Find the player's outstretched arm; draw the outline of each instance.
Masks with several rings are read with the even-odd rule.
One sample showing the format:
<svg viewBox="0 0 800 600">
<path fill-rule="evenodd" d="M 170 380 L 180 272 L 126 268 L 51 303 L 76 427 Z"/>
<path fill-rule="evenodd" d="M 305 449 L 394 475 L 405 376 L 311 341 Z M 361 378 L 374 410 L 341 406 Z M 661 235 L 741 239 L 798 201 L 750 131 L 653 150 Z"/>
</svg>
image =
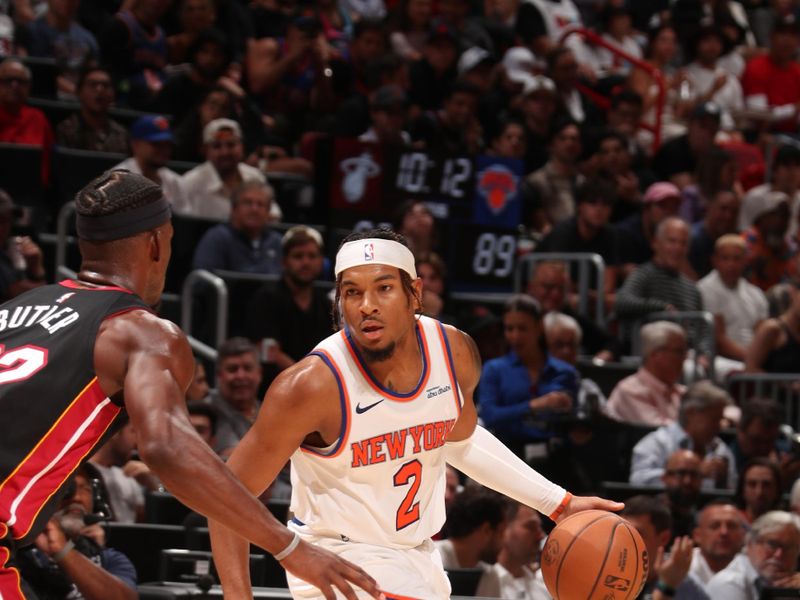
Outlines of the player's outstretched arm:
<svg viewBox="0 0 800 600">
<path fill-rule="evenodd" d="M 333 442 L 338 435 L 342 416 L 338 401 L 338 387 L 330 372 L 317 357 L 308 357 L 278 375 L 267 392 L 255 424 L 235 448 L 227 464 L 253 494 L 259 495 L 270 485 L 291 456 L 310 434 L 317 433 L 327 442 Z M 378 597 L 380 593 L 375 582 L 361 569 L 320 548 L 302 542 L 279 562 L 286 570 L 319 588 L 327 599 L 335 599 L 334 588 L 338 588 L 348 599 L 357 599 L 350 582 Z M 226 598 L 251 598 L 251 592 L 248 568 L 248 544 L 241 534 L 217 522 L 209 521 L 215 563 L 220 576 Z"/>
<path fill-rule="evenodd" d="M 124 390 L 126 408 L 137 433 L 138 450 L 143 459 L 177 498 L 193 509 L 273 554 L 278 554 L 292 543 L 294 535 L 274 518 L 268 510 L 234 475 L 195 431 L 189 420 L 185 405 L 185 392 L 193 375 L 194 361 L 187 340 L 177 327 L 144 311 L 136 311 L 106 321 L 102 326 L 95 345 L 95 366 L 102 388 L 110 395 Z M 362 571 L 335 558 L 306 550 L 305 554 L 322 566 L 331 569 L 329 579 L 346 586 L 345 580 L 353 581 L 378 597 L 377 584 Z M 302 578 L 305 571 L 298 567 L 297 574 Z"/>
<path fill-rule="evenodd" d="M 445 446 L 447 462 L 478 482 L 537 510 L 555 520 L 572 513 L 587 509 L 622 510 L 623 504 L 593 497 L 574 497 L 565 490 L 541 475 L 514 454 L 494 436 L 481 426 L 477 426 L 477 414 L 473 399 L 473 394 L 479 380 L 481 369 L 480 357 L 474 341 L 463 332 L 450 328 L 448 333 L 453 351 L 459 385 L 463 398 L 462 413 Z"/>
</svg>

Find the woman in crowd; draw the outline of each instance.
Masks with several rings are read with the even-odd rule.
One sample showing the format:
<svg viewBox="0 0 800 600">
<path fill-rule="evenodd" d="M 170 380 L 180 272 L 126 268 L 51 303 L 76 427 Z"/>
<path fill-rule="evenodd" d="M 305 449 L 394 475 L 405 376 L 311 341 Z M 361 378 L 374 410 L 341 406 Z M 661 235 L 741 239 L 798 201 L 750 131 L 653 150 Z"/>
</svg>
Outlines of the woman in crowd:
<svg viewBox="0 0 800 600">
<path fill-rule="evenodd" d="M 503 315 L 504 336 L 510 351 L 505 355 L 488 361 L 484 366 L 478 393 L 479 410 L 484 423 L 510 448 L 521 457 L 525 457 L 525 444 L 544 441 L 552 436 L 547 423 L 558 415 L 572 410 L 578 387 L 577 371 L 570 365 L 550 356 L 545 349 L 542 314 L 538 301 L 524 294 L 515 294 L 506 303 Z"/>
<path fill-rule="evenodd" d="M 781 501 L 781 478 L 780 469 L 777 463 L 770 459 L 761 457 L 751 459 L 743 467 L 739 477 L 735 499 L 746 522 L 751 523 L 760 516 L 769 511 L 779 509 Z"/>
<path fill-rule="evenodd" d="M 771 318 L 764 321 L 758 326 L 755 337 L 747 350 L 745 358 L 745 369 L 749 372 L 786 373 L 800 373 L 800 367 L 800 303 L 800 282 L 793 281 L 789 293 L 791 300 L 787 308 L 776 318 Z"/>
</svg>

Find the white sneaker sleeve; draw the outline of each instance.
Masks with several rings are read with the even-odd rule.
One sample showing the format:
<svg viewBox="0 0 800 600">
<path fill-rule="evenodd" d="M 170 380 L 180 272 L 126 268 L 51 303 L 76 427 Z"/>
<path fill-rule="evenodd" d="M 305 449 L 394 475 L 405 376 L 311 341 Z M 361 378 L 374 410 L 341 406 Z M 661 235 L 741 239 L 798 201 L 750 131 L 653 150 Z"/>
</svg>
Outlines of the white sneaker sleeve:
<svg viewBox="0 0 800 600">
<path fill-rule="evenodd" d="M 534 470 L 479 424 L 470 438 L 456 442 L 446 442 L 445 447 L 445 455 L 448 463 L 479 483 L 533 508 L 551 518 L 558 516 L 571 497 L 567 491 L 550 481 Z"/>
</svg>

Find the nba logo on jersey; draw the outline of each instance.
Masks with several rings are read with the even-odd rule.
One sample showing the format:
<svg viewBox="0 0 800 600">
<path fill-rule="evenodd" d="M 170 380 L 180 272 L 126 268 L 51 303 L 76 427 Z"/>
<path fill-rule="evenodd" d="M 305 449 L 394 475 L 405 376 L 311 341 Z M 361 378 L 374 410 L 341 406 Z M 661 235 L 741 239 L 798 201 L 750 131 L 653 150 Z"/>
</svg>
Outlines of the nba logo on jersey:
<svg viewBox="0 0 800 600">
<path fill-rule="evenodd" d="M 364 243 L 364 261 L 374 261 L 374 248 L 373 243 Z"/>
</svg>

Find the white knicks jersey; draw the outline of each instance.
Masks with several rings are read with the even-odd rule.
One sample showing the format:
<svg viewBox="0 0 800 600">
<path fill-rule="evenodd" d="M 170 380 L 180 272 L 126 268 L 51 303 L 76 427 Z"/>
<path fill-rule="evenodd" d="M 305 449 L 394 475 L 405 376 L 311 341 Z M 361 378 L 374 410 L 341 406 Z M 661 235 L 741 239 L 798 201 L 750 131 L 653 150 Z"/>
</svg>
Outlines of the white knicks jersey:
<svg viewBox="0 0 800 600">
<path fill-rule="evenodd" d="M 445 520 L 445 469 L 444 444 L 461 411 L 461 394 L 456 381 L 452 356 L 443 326 L 434 319 L 421 316 L 417 322 L 417 338 L 423 357 L 423 372 L 417 385 L 410 393 L 399 394 L 385 388 L 375 380 L 346 331 L 340 331 L 320 343 L 311 353 L 322 359 L 337 379 L 343 418 L 339 439 L 327 448 L 300 447 L 292 457 L 292 509 L 297 523 L 304 525 L 314 534 L 398 548 L 418 546 L 440 530 Z"/>
</svg>

